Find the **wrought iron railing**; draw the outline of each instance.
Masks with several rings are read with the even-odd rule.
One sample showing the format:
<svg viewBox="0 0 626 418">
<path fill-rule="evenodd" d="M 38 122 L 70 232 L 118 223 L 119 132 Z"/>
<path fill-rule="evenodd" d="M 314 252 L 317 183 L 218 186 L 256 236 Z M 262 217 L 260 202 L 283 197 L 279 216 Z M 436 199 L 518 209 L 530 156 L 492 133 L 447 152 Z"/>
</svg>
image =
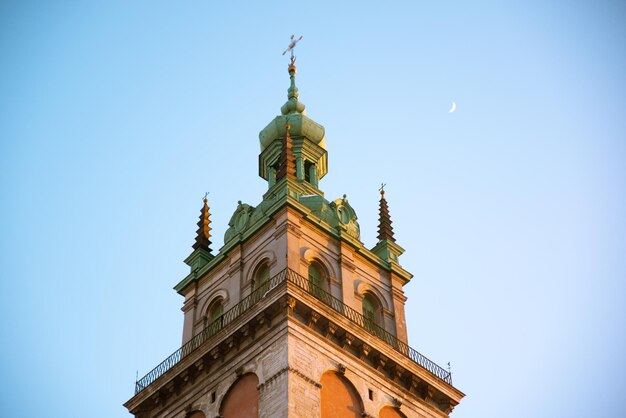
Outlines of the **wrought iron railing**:
<svg viewBox="0 0 626 418">
<path fill-rule="evenodd" d="M 136 382 L 135 390 L 136 395 L 178 363 L 183 358 L 196 349 L 222 329 L 225 326 L 237 318 L 266 296 L 269 292 L 283 282 L 290 271 L 286 269 L 279 273 L 255 290 L 241 301 L 218 318 L 209 324 L 198 334 L 173 353 L 141 379 Z"/>
<path fill-rule="evenodd" d="M 309 293 L 337 312 L 364 329 L 371 334 L 377 337 L 414 362 L 446 382 L 452 384 L 450 373 L 409 346 L 404 342 L 399 340 L 393 335 L 332 295 L 306 278 L 292 270 L 285 269 L 273 277 L 217 319 L 211 323 L 184 345 L 173 353 L 136 383 L 135 394 L 140 392 L 178 363 L 183 358 L 199 347 L 218 332 L 225 326 L 237 318 L 266 296 L 269 292 L 280 284 L 286 281 Z"/>
<path fill-rule="evenodd" d="M 318 286 L 306 278 L 294 272 L 290 272 L 287 280 L 300 288 L 310 293 L 337 312 L 341 314 L 364 329 L 382 340 L 392 347 L 397 351 L 401 353 L 436 376 L 442 379 L 452 385 L 451 373 L 447 371 L 402 341 L 368 318 L 364 317 L 361 313 L 346 305 L 340 300 Z"/>
</svg>

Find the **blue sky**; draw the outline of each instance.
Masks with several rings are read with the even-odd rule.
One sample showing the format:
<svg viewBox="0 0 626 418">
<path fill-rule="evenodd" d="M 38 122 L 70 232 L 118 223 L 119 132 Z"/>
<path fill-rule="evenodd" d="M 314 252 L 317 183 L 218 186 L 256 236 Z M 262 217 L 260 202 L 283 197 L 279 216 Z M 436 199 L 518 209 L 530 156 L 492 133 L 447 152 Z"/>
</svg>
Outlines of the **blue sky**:
<svg viewBox="0 0 626 418">
<path fill-rule="evenodd" d="M 136 370 L 141 376 L 181 345 L 183 299 L 171 289 L 188 271 L 182 260 L 190 253 L 203 193 L 210 190 L 214 249 L 222 246 L 225 229 L 238 200 L 257 205 L 267 184 L 257 175 L 258 133 L 280 110 L 288 88 L 287 59 L 281 55 L 292 33 L 305 35 L 297 53 L 299 95 L 310 117 L 326 127 L 330 172 L 319 184 L 330 201 L 346 193 L 358 216 L 365 245 L 375 245 L 379 183 L 384 182 L 398 242 L 407 250 L 400 261 L 415 277 L 406 287 L 410 345 L 443 366 L 451 360 L 455 385 L 468 395 L 451 416 L 469 418 L 512 417 L 613 417 L 625 414 L 626 244 L 626 84 L 626 6 L 620 2 L 543 1 L 459 2 L 438 0 L 429 2 L 211 2 L 207 1 L 3 2 L 0 6 L 0 295 L 0 378 L 2 415 L 20 417 L 129 417 L 121 404 L 132 395 Z M 447 113 L 454 100 L 458 111 Z"/>
</svg>

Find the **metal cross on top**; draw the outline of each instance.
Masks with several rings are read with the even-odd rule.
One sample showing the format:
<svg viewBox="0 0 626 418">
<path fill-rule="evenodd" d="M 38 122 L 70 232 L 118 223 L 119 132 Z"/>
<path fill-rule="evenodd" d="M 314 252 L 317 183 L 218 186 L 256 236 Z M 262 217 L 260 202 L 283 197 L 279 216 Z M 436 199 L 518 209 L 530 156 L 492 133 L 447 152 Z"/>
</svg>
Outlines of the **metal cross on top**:
<svg viewBox="0 0 626 418">
<path fill-rule="evenodd" d="M 293 39 L 296 37 L 292 34 L 290 38 L 291 41 L 288 47 L 282 54 L 283 56 L 288 52 L 292 53 L 291 54 L 291 62 L 292 66 L 295 62 L 295 58 L 294 55 L 293 50 L 298 42 L 302 40 L 303 36 L 301 36 L 297 39 Z"/>
<path fill-rule="evenodd" d="M 381 188 L 380 186 L 379 192 L 382 194 L 384 194 L 384 187 L 387 185 L 383 183 L 381 183 Z"/>
</svg>

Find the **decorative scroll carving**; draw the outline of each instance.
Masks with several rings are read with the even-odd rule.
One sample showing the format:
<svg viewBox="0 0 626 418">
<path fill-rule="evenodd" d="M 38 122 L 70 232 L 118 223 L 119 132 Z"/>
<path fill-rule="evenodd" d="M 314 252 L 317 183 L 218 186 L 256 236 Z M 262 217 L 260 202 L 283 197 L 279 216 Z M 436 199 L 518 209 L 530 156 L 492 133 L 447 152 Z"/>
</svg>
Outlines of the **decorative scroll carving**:
<svg viewBox="0 0 626 418">
<path fill-rule="evenodd" d="M 296 306 L 296 299 L 291 296 L 288 296 L 286 301 L 285 303 L 285 307 L 287 307 L 289 316 L 290 315 L 292 315 L 294 310 Z"/>
<path fill-rule="evenodd" d="M 321 315 L 315 311 L 311 311 L 311 314 L 309 319 L 308 326 L 311 327 L 318 323 L 319 318 L 320 320 Z"/>
<path fill-rule="evenodd" d="M 355 337 L 351 334 L 345 331 L 342 342 L 343 348 L 351 347 L 353 344 L 355 340 Z"/>
<path fill-rule="evenodd" d="M 384 371 L 388 363 L 389 359 L 385 356 L 383 354 L 379 354 L 376 365 L 377 370 L 382 371 L 380 372 Z"/>
<path fill-rule="evenodd" d="M 367 358 L 372 350 L 372 347 L 365 343 L 364 342 L 361 346 L 360 354 L 360 358 L 363 360 Z"/>
<path fill-rule="evenodd" d="M 325 334 L 326 338 L 328 338 L 335 335 L 338 329 L 338 326 L 335 324 L 329 321 L 328 324 L 327 329 Z"/>
<path fill-rule="evenodd" d="M 221 358 L 223 359 L 222 355 L 222 351 L 220 348 L 220 346 L 218 346 L 216 347 L 210 351 L 210 354 L 213 359 L 216 360 L 219 358 Z"/>
</svg>

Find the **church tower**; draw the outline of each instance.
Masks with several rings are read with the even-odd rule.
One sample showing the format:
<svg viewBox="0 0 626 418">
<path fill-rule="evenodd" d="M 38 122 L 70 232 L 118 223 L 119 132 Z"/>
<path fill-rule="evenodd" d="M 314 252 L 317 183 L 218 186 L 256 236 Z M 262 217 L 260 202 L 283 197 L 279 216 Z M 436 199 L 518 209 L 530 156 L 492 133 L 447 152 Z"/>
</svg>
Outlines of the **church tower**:
<svg viewBox="0 0 626 418">
<path fill-rule="evenodd" d="M 174 289 L 184 297 L 183 346 L 136 383 L 135 394 L 124 406 L 137 418 L 270 418 L 447 417 L 464 395 L 452 385 L 451 374 L 408 345 L 403 287 L 413 278 L 399 263 L 404 250 L 395 240 L 384 190 L 380 191 L 380 219 L 377 245 L 367 249 L 361 241 L 357 215 L 345 196 L 331 201 L 326 199 L 319 185 L 328 170 L 325 128 L 307 116 L 296 86 L 296 68 L 292 52 L 288 98 L 281 111 L 260 133 L 259 175 L 267 181 L 268 189 L 256 207 L 239 201 L 224 237 L 224 246 L 214 255 L 211 249 L 209 201 L 204 200 L 192 253 L 185 260 L 191 271 Z"/>
</svg>

